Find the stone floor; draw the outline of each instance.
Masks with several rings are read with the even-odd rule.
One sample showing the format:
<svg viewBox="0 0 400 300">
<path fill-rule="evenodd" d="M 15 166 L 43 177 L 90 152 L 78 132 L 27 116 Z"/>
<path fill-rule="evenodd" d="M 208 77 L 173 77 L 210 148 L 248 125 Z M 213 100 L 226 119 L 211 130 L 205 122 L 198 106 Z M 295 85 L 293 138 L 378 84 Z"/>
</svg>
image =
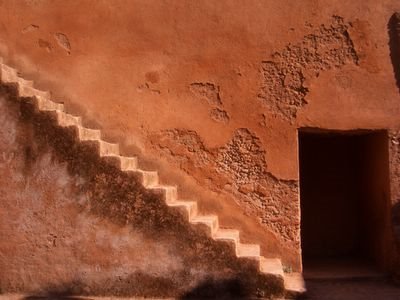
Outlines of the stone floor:
<svg viewBox="0 0 400 300">
<path fill-rule="evenodd" d="M 390 281 L 383 279 L 364 279 L 360 280 L 306 280 L 307 291 L 308 289 L 307 295 L 300 299 L 325 300 L 396 300 L 400 300 L 400 287 L 393 285 Z"/>
<path fill-rule="evenodd" d="M 336 279 L 332 280 L 307 280 L 306 283 L 308 291 L 306 295 L 300 298 L 306 300 L 400 300 L 400 286 L 393 285 L 389 280 L 383 279 L 360 279 L 356 280 L 340 279 Z M 23 295 L 0 295 L 0 300 L 37 300 L 41 299 L 52 300 L 56 300 L 60 299 L 65 300 L 120 300 L 127 300 L 128 298 L 108 297 L 78 297 L 74 296 L 56 297 L 35 297 Z M 129 298 L 130 299 L 145 299 L 143 298 Z"/>
</svg>

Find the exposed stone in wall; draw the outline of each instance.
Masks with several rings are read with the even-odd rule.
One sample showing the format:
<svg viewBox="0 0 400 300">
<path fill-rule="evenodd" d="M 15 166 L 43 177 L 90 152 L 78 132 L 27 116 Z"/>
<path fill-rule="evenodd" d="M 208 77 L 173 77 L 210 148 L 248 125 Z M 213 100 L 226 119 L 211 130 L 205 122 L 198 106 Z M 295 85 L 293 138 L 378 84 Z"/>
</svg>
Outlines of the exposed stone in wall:
<svg viewBox="0 0 400 300">
<path fill-rule="evenodd" d="M 392 202 L 397 203 L 395 202 L 400 202 L 400 131 L 392 130 L 389 133 L 389 139 L 390 145 L 389 143 L 390 157 L 390 167 L 391 181 L 394 183 L 391 185 L 392 195 Z"/>
<path fill-rule="evenodd" d="M 305 36 L 299 43 L 293 44 L 288 44 L 286 48 L 273 54 L 272 60 L 262 62 L 262 71 L 263 81 L 259 97 L 269 108 L 272 112 L 281 115 L 287 119 L 291 119 L 295 118 L 299 109 L 307 103 L 306 98 L 308 89 L 305 83 L 307 77 L 317 77 L 320 72 L 334 68 L 338 68 L 348 63 L 358 63 L 358 58 L 351 39 L 348 33 L 349 23 L 345 23 L 342 17 L 334 16 L 331 24 L 327 26 L 322 25 L 313 33 Z"/>
<path fill-rule="evenodd" d="M 211 119 L 215 121 L 216 122 L 226 124 L 228 123 L 230 118 L 227 112 L 221 109 L 217 108 L 210 110 L 210 115 Z"/>
<path fill-rule="evenodd" d="M 63 49 L 69 54 L 71 53 L 71 46 L 68 37 L 63 33 L 55 33 L 54 36 L 59 46 Z"/>
<path fill-rule="evenodd" d="M 226 124 L 229 122 L 230 118 L 227 112 L 223 108 L 223 103 L 220 94 L 220 87 L 212 83 L 204 82 L 206 83 L 196 83 L 198 82 L 190 84 L 190 91 L 198 98 L 206 101 L 210 107 L 209 115 L 212 120 L 219 123 Z"/>
<path fill-rule="evenodd" d="M 147 82 L 143 84 L 142 84 L 137 87 L 137 91 L 141 93 L 144 92 L 148 92 L 155 95 L 160 95 L 161 93 L 161 91 L 157 89 L 151 88 L 151 86 Z"/>
<path fill-rule="evenodd" d="M 397 253 L 400 253 L 400 131 L 396 130 L 390 130 L 389 133 L 389 160 L 390 180 L 392 207 L 391 214 L 392 218 L 391 221 L 394 239 L 397 246 Z M 397 255 L 397 260 L 395 269 L 399 270 L 400 266 L 400 255 Z M 400 273 L 398 270 L 396 275 L 400 277 Z"/>
<path fill-rule="evenodd" d="M 222 100 L 221 102 L 219 87 L 212 83 L 194 83 L 190 84 L 190 89 L 194 95 L 202 99 L 207 101 L 210 105 L 214 106 L 218 106 L 222 105 Z"/>
<path fill-rule="evenodd" d="M 242 185 L 254 183 L 265 172 L 266 164 L 265 165 L 264 151 L 261 146 L 261 143 L 259 139 L 250 133 L 249 129 L 238 129 L 229 143 L 217 151 L 216 163 L 218 172 L 230 174 L 235 183 L 235 184 Z"/>
<path fill-rule="evenodd" d="M 258 218 L 263 225 L 271 230 L 286 241 L 297 243 L 298 222 L 292 220 L 292 215 L 298 215 L 298 211 L 296 199 L 298 190 L 298 182 L 278 180 L 268 172 L 265 157 L 265 151 L 261 142 L 256 136 L 247 129 L 243 128 L 235 131 L 231 140 L 225 145 L 219 148 L 207 149 L 196 132 L 178 129 L 170 130 L 155 134 L 151 138 L 153 145 L 159 150 L 173 163 L 177 164 L 190 175 L 203 184 L 207 184 L 210 189 L 231 194 L 247 213 Z M 209 172 L 216 169 L 217 173 Z"/>
<path fill-rule="evenodd" d="M 240 200 L 247 211 L 259 217 L 264 226 L 271 228 L 274 232 L 280 235 L 283 239 L 291 241 L 296 241 L 297 237 L 297 229 L 292 227 L 289 222 L 290 216 L 297 215 L 298 208 L 294 205 L 297 193 L 297 182 L 280 180 L 273 177 L 267 170 L 267 165 L 265 159 L 265 151 L 259 139 L 247 129 L 238 129 L 229 143 L 217 150 L 216 163 L 218 172 L 229 178 L 230 188 Z"/>
<path fill-rule="evenodd" d="M 39 29 L 39 26 L 34 24 L 31 24 L 25 27 L 21 30 L 21 33 L 25 34 L 30 32 L 35 31 Z"/>
<path fill-rule="evenodd" d="M 179 163 L 183 169 L 189 170 L 191 166 L 196 167 L 203 167 L 211 163 L 212 158 L 212 154 L 207 151 L 199 136 L 194 131 L 181 129 L 175 129 L 171 130 L 163 131 L 163 134 L 158 135 L 156 134 L 151 137 L 154 142 L 158 139 L 158 147 L 165 153 L 175 158 Z"/>
</svg>

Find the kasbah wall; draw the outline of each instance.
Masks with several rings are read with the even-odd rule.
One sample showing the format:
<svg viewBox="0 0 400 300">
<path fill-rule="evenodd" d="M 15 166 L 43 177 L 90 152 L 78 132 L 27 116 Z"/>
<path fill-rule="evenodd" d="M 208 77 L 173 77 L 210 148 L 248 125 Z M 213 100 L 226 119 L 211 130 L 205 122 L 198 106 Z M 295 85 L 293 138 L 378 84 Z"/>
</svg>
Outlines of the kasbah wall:
<svg viewBox="0 0 400 300">
<path fill-rule="evenodd" d="M 400 95 L 394 72 L 389 44 L 388 22 L 393 13 L 400 8 L 397 0 L 328 1 L 324 0 L 284 1 L 50 1 L 44 0 L 4 1 L 0 3 L 0 53 L 7 63 L 23 71 L 24 76 L 35 81 L 39 88 L 48 90 L 73 113 L 84 116 L 90 126 L 101 129 L 108 140 L 121 143 L 123 152 L 140 157 L 147 168 L 160 170 L 163 182 L 180 184 L 184 197 L 198 200 L 203 211 L 217 213 L 225 226 L 239 228 L 245 241 L 260 243 L 265 254 L 282 257 L 285 266 L 294 270 L 301 270 L 297 129 L 304 127 L 346 130 L 355 129 L 391 129 L 392 206 L 400 199 L 399 181 Z M 35 129 L 21 118 L 14 108 L 1 104 L 1 153 L 0 268 L 3 274 L 2 288 L 9 291 L 30 290 L 80 277 L 98 283 L 97 289 L 103 287 L 108 278 L 135 272 L 141 276 L 164 278 L 178 276 L 188 262 L 194 264 L 180 245 L 179 234 L 161 230 L 157 239 L 148 234 L 149 229 L 125 227 L 99 214 L 88 214 L 88 198 L 93 197 L 84 186 L 88 171 L 75 166 L 75 173 L 68 171 L 67 166 L 54 159 L 46 143 L 35 137 Z M 218 270 L 220 266 L 201 268 L 202 256 L 197 253 L 199 261 L 193 279 Z M 95 268 L 100 275 L 86 278 Z M 112 180 L 99 174 L 96 180 Z M 166 278 L 159 286 L 169 286 Z"/>
</svg>

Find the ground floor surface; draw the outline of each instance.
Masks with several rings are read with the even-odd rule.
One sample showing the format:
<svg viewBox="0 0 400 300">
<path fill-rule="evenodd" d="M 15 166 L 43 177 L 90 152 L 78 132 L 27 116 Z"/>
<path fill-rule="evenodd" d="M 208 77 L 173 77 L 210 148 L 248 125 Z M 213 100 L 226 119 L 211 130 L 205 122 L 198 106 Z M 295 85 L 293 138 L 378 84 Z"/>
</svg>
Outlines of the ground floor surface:
<svg viewBox="0 0 400 300">
<path fill-rule="evenodd" d="M 300 298 L 306 300 L 373 300 L 379 299 L 384 300 L 396 300 L 400 299 L 400 286 L 396 286 L 390 281 L 386 279 L 363 279 L 357 280 L 340 279 L 336 280 L 307 280 L 306 283 L 308 291 L 306 295 Z M 125 300 L 128 298 L 108 297 L 80 297 L 67 295 L 47 297 L 36 297 L 33 295 L 0 295 L 0 300 L 31 300 L 35 299 L 68 300 Z M 143 298 L 129 298 L 132 299 L 145 299 Z"/>
</svg>

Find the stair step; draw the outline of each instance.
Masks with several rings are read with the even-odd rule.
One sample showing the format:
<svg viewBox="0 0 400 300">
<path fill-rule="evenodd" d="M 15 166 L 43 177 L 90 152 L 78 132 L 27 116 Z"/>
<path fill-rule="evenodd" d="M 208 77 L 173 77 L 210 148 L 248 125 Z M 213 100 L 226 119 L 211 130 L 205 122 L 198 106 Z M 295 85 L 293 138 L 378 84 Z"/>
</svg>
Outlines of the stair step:
<svg viewBox="0 0 400 300">
<path fill-rule="evenodd" d="M 283 267 L 280 259 L 276 258 L 267 258 L 261 257 L 260 262 L 260 271 L 266 274 L 270 274 L 283 277 L 284 276 Z"/>
<path fill-rule="evenodd" d="M 47 91 L 42 91 L 34 88 L 28 84 L 26 82 L 19 79 L 18 84 L 18 92 L 20 97 L 39 97 L 37 96 L 44 98 L 48 100 L 50 99 L 50 93 Z"/>
<path fill-rule="evenodd" d="M 42 111 L 64 111 L 64 105 L 61 103 L 57 103 L 46 98 L 46 97 L 37 96 L 34 98 L 36 98 L 38 109 Z"/>
<path fill-rule="evenodd" d="M 82 141 L 93 141 L 100 140 L 101 138 L 101 134 L 100 130 L 86 128 L 81 126 L 77 126 L 79 139 Z"/>
<path fill-rule="evenodd" d="M 18 74 L 16 70 L 17 69 L 15 69 L 3 64 L 1 64 L 1 81 L 4 83 L 15 83 L 15 85 L 18 81 Z"/>
<path fill-rule="evenodd" d="M 135 171 L 137 168 L 138 162 L 136 157 L 128 157 L 116 155 L 111 155 L 107 156 L 102 157 L 110 164 L 111 164 L 122 171 Z"/>
<path fill-rule="evenodd" d="M 18 81 L 17 81 L 19 85 L 21 85 L 29 87 L 34 88 L 33 81 L 24 79 L 25 78 L 18 77 Z"/>
<path fill-rule="evenodd" d="M 260 259 L 260 246 L 256 244 L 244 244 L 238 243 L 236 248 L 237 256 L 240 257 L 248 257 Z"/>
<path fill-rule="evenodd" d="M 160 185 L 156 184 L 158 185 L 152 185 L 148 186 L 148 188 L 156 192 L 161 193 L 164 195 L 165 199 L 166 202 L 169 203 L 175 202 L 177 199 L 177 187 L 175 186 L 164 185 Z"/>
<path fill-rule="evenodd" d="M 127 173 L 129 173 L 133 175 L 139 179 L 144 187 L 147 188 L 149 187 L 158 185 L 159 181 L 158 174 L 158 172 L 154 171 L 146 171 L 138 169 L 134 171 L 127 171 Z"/>
<path fill-rule="evenodd" d="M 119 156 L 121 164 L 121 170 L 123 171 L 136 170 L 138 167 L 138 161 L 137 157 L 133 157 Z"/>
<path fill-rule="evenodd" d="M 191 223 L 196 224 L 202 224 L 207 226 L 210 228 L 211 234 L 212 236 L 218 230 L 219 226 L 218 221 L 218 217 L 214 215 L 197 215 L 190 220 Z"/>
<path fill-rule="evenodd" d="M 214 233 L 213 237 L 214 239 L 219 240 L 234 241 L 235 243 L 239 243 L 239 231 L 235 229 L 224 229 L 220 228 Z"/>
<path fill-rule="evenodd" d="M 65 127 L 76 126 L 80 126 L 82 125 L 82 121 L 81 117 L 77 116 L 74 116 L 70 114 L 66 113 L 62 111 L 56 111 L 57 121 L 60 126 Z"/>
<path fill-rule="evenodd" d="M 99 153 L 101 157 L 108 156 L 119 156 L 119 146 L 118 144 L 110 143 L 100 140 L 99 143 Z"/>
<path fill-rule="evenodd" d="M 179 208 L 183 210 L 187 216 L 189 220 L 195 216 L 197 215 L 197 202 L 193 201 L 188 201 L 178 200 L 173 202 L 167 203 L 168 206 L 176 208 Z"/>
<path fill-rule="evenodd" d="M 298 296 L 306 292 L 306 288 L 304 279 L 301 273 L 286 273 L 284 276 L 284 285 L 286 293 L 287 296 L 294 297 Z"/>
</svg>

